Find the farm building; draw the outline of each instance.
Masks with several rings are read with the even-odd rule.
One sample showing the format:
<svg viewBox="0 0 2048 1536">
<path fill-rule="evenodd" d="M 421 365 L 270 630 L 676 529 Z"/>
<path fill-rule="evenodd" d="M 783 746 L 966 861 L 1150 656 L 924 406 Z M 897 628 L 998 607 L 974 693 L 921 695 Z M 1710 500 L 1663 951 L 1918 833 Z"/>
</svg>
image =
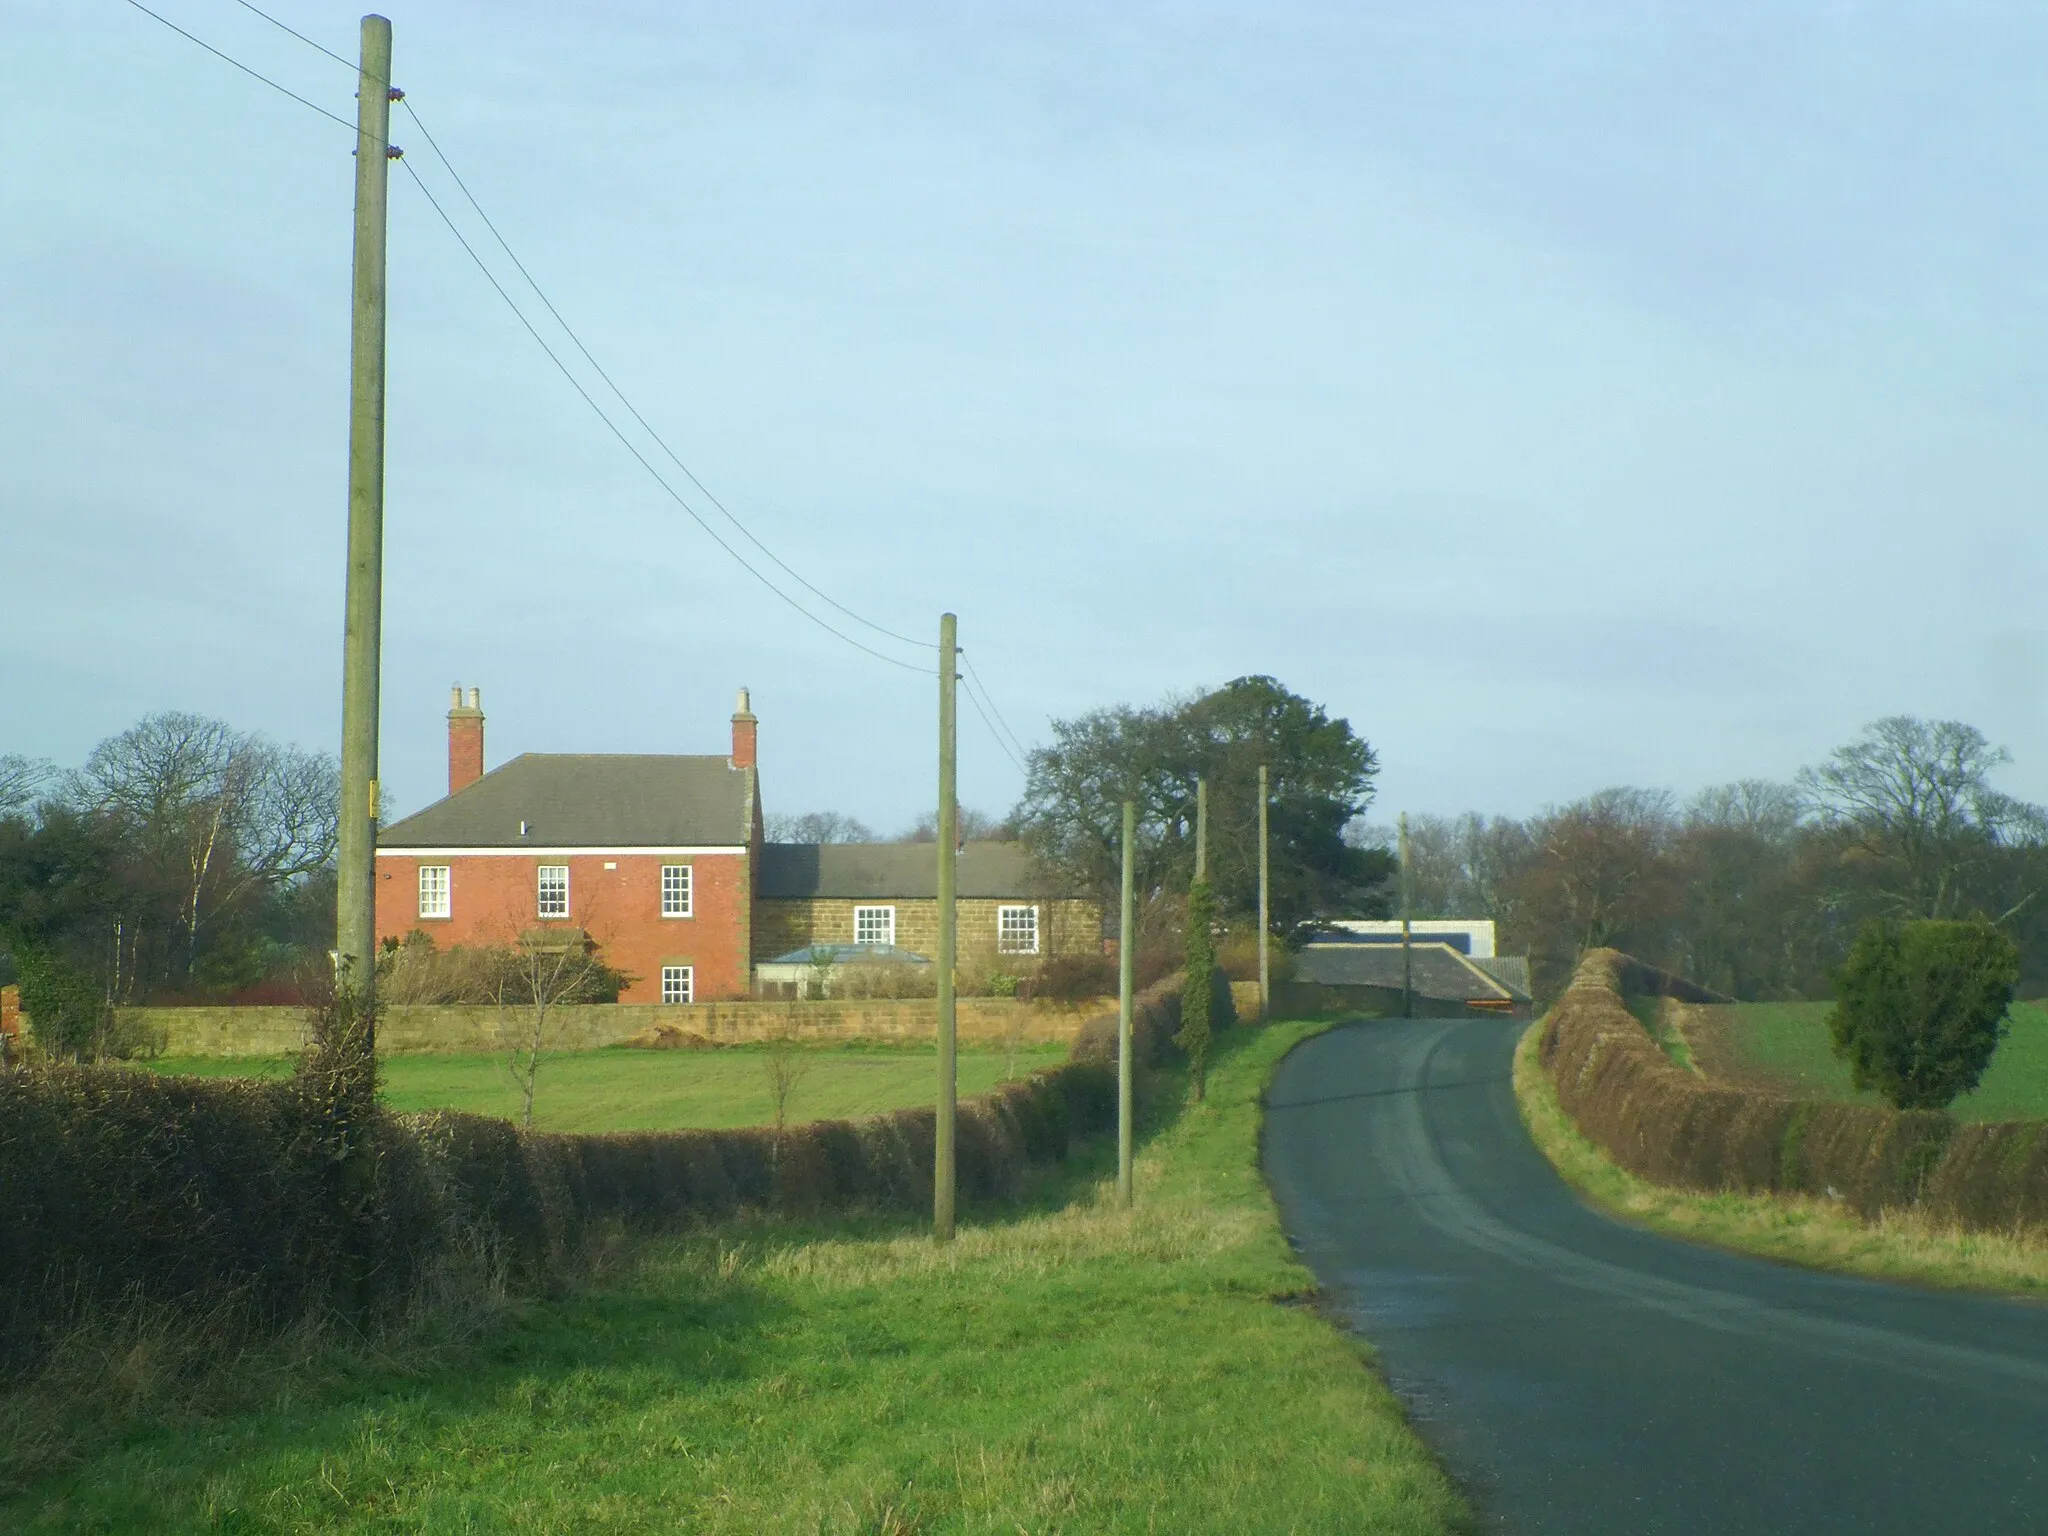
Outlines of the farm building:
<svg viewBox="0 0 2048 1536">
<path fill-rule="evenodd" d="M 1403 997 L 1404 957 L 1397 933 L 1396 942 L 1311 942 L 1295 957 L 1287 1004 L 1307 1008 L 1355 1007 L 1380 1012 L 1398 1011 Z M 1471 957 L 1447 941 L 1413 942 L 1408 958 L 1418 1013 L 1461 1012 L 1469 1008 L 1525 1017 L 1531 1002 L 1526 957 Z"/>
<path fill-rule="evenodd" d="M 857 948 L 869 962 L 889 956 L 923 964 L 937 943 L 936 858 L 932 844 L 771 844 L 764 841 L 756 718 L 742 689 L 725 754 L 524 754 L 486 772 L 480 693 L 457 689 L 448 716 L 449 794 L 379 832 L 377 854 L 377 932 L 386 943 L 423 931 L 441 948 L 516 943 L 540 931 L 587 936 L 630 979 L 620 1001 L 673 1003 L 747 997 L 757 992 L 757 968 L 824 945 Z M 1044 885 L 1019 844 L 971 843 L 958 856 L 960 961 L 1028 976 L 1053 954 L 1100 951 L 1101 917 L 1094 903 L 1061 898 Z"/>
</svg>

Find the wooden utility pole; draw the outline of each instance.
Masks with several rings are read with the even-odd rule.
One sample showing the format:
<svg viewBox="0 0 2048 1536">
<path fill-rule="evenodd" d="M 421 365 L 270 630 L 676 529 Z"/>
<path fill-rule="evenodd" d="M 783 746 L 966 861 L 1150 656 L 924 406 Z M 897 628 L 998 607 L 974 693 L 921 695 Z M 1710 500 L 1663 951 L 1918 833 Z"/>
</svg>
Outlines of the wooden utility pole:
<svg viewBox="0 0 2048 1536">
<path fill-rule="evenodd" d="M 951 1241 L 955 1230 L 957 1064 L 955 1002 L 956 923 L 957 619 L 953 613 L 941 615 L 939 647 L 939 777 L 936 827 L 938 932 L 936 961 L 937 979 L 938 1084 L 935 1129 L 934 1240 Z"/>
<path fill-rule="evenodd" d="M 1258 878 L 1259 990 L 1261 1019 L 1266 1022 L 1271 1016 L 1270 973 L 1269 826 L 1269 767 L 1261 763 L 1258 773 L 1259 800 L 1258 811 Z"/>
<path fill-rule="evenodd" d="M 1207 788 L 1206 778 L 1197 779 L 1196 840 L 1194 871 L 1194 880 L 1199 881 L 1206 879 Z"/>
<path fill-rule="evenodd" d="M 1398 847 L 1403 987 L 1403 1018 L 1413 1018 L 1412 938 L 1411 925 L 1411 893 L 1408 824 L 1408 815 L 1404 812 L 1398 817 Z"/>
<path fill-rule="evenodd" d="M 1122 806 L 1121 891 L 1119 941 L 1118 1110 L 1118 1194 L 1126 1207 L 1133 1203 L 1133 1033 L 1135 934 L 1135 803 L 1126 799 Z"/>
<path fill-rule="evenodd" d="M 337 983 L 359 1012 L 366 1048 L 374 1048 L 375 883 L 385 431 L 386 257 L 392 33 L 389 20 L 373 14 L 362 18 L 355 184 L 348 518 L 340 804 L 337 859 Z"/>
</svg>

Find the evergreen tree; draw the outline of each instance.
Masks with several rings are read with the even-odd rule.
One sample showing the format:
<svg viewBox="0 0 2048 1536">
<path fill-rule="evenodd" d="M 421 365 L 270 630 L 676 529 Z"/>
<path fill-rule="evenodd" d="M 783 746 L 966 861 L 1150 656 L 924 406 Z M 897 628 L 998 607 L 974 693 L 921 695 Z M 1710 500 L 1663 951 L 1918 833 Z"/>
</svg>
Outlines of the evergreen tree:
<svg viewBox="0 0 2048 1536">
<path fill-rule="evenodd" d="M 1939 1109 L 1976 1087 L 2005 1031 L 2004 1021 L 2020 971 L 2017 947 L 2000 929 L 1982 919 L 1969 921 L 1921 920 L 1900 924 L 1878 919 L 1864 924 L 1844 965 L 1834 975 L 1839 1000 L 1829 1021 L 1835 1052 L 1849 1062 L 1856 1087 L 1877 1090 L 1899 1109 Z"/>
</svg>

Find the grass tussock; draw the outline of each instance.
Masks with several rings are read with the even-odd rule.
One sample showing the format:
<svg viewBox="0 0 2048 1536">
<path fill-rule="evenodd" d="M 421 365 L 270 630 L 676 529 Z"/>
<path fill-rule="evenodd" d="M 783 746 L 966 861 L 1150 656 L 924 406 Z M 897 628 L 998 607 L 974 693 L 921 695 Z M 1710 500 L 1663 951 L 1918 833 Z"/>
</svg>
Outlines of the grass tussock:
<svg viewBox="0 0 2048 1536">
<path fill-rule="evenodd" d="M 1116 1203 L 1106 1147 L 1094 1142 L 1001 1205 L 977 1207 L 952 1245 L 935 1247 L 914 1218 L 881 1214 L 800 1217 L 757 1211 L 636 1246 L 631 1264 L 569 1294 L 516 1308 L 482 1335 L 419 1368 L 324 1378 L 255 1412 L 147 1432 L 0 1507 L 0 1530 L 608 1532 L 864 1536 L 868 1533 L 1323 1532 L 1436 1533 L 1469 1528 L 1461 1502 L 1353 1344 L 1298 1301 L 1313 1283 L 1288 1250 L 1256 1164 L 1262 1088 L 1279 1056 L 1316 1026 L 1281 1025 L 1222 1037 L 1206 1103 L 1188 1106 L 1169 1072 L 1137 1166 L 1138 1208 Z"/>
<path fill-rule="evenodd" d="M 1948 1288 L 2048 1298 L 2048 1244 L 2036 1228 L 2015 1232 L 1971 1231 L 1910 1208 L 1883 1210 L 1867 1221 L 1839 1201 L 1811 1195 L 1692 1191 L 1646 1181 L 1618 1166 L 1572 1124 L 1539 1060 L 1540 1022 L 1523 1035 L 1514 1060 L 1514 1087 L 1524 1120 L 1535 1143 L 1571 1186 L 1594 1205 L 1631 1221 L 1674 1236 L 1804 1266 Z"/>
</svg>

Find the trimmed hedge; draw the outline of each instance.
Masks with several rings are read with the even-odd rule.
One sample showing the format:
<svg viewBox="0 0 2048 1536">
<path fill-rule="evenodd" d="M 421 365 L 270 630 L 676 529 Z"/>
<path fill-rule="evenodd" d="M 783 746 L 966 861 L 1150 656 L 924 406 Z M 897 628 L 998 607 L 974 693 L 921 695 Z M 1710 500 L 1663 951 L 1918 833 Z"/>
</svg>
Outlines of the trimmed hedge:
<svg viewBox="0 0 2048 1536">
<path fill-rule="evenodd" d="M 1704 1080 L 1673 1063 L 1626 1007 L 1625 994 L 1685 997 L 1699 990 L 1609 949 L 1587 954 L 1544 1023 L 1538 1057 L 1552 1077 L 1561 1106 L 1582 1131 L 1624 1169 L 1654 1182 L 1713 1191 L 1800 1193 L 1839 1199 L 1865 1217 L 1906 1207 L 1968 1229 L 2014 1231 L 2048 1225 L 2048 1126 L 2041 1121 L 1962 1126 L 1945 1113 L 1804 1100 Z"/>
<path fill-rule="evenodd" d="M 571 1264 L 598 1223 L 647 1232 L 750 1208 L 809 1213 L 857 1208 L 922 1210 L 930 1205 L 935 1116 L 930 1109 L 772 1129 L 592 1135 L 525 1132 L 506 1121 L 457 1113 L 369 1116 L 369 1187 L 340 1181 L 331 1129 L 302 1083 L 179 1078 L 115 1069 L 67 1068 L 0 1075 L 0 1373 L 29 1366 L 61 1332 L 91 1312 L 134 1304 L 234 1304 L 271 1327 L 327 1307 L 369 1317 L 404 1309 L 440 1271 L 482 1262 L 518 1286 L 544 1286 Z M 1115 1073 L 1100 1060 L 1079 1060 L 958 1105 L 959 1193 L 969 1201 L 1013 1194 L 1029 1165 L 1060 1161 L 1074 1139 L 1114 1128 Z"/>
<path fill-rule="evenodd" d="M 1182 972 L 1176 971 L 1133 995 L 1133 1061 L 1139 1069 L 1161 1067 L 1178 1052 L 1174 1040 L 1181 1027 Z M 1099 1062 L 1114 1068 L 1117 1058 L 1119 1018 L 1113 1011 L 1084 1021 L 1069 1052 L 1073 1060 Z M 1218 1028 L 1236 1024 L 1234 1001 L 1229 999 L 1228 980 L 1216 972 L 1225 1001 L 1213 1016 Z"/>
</svg>

